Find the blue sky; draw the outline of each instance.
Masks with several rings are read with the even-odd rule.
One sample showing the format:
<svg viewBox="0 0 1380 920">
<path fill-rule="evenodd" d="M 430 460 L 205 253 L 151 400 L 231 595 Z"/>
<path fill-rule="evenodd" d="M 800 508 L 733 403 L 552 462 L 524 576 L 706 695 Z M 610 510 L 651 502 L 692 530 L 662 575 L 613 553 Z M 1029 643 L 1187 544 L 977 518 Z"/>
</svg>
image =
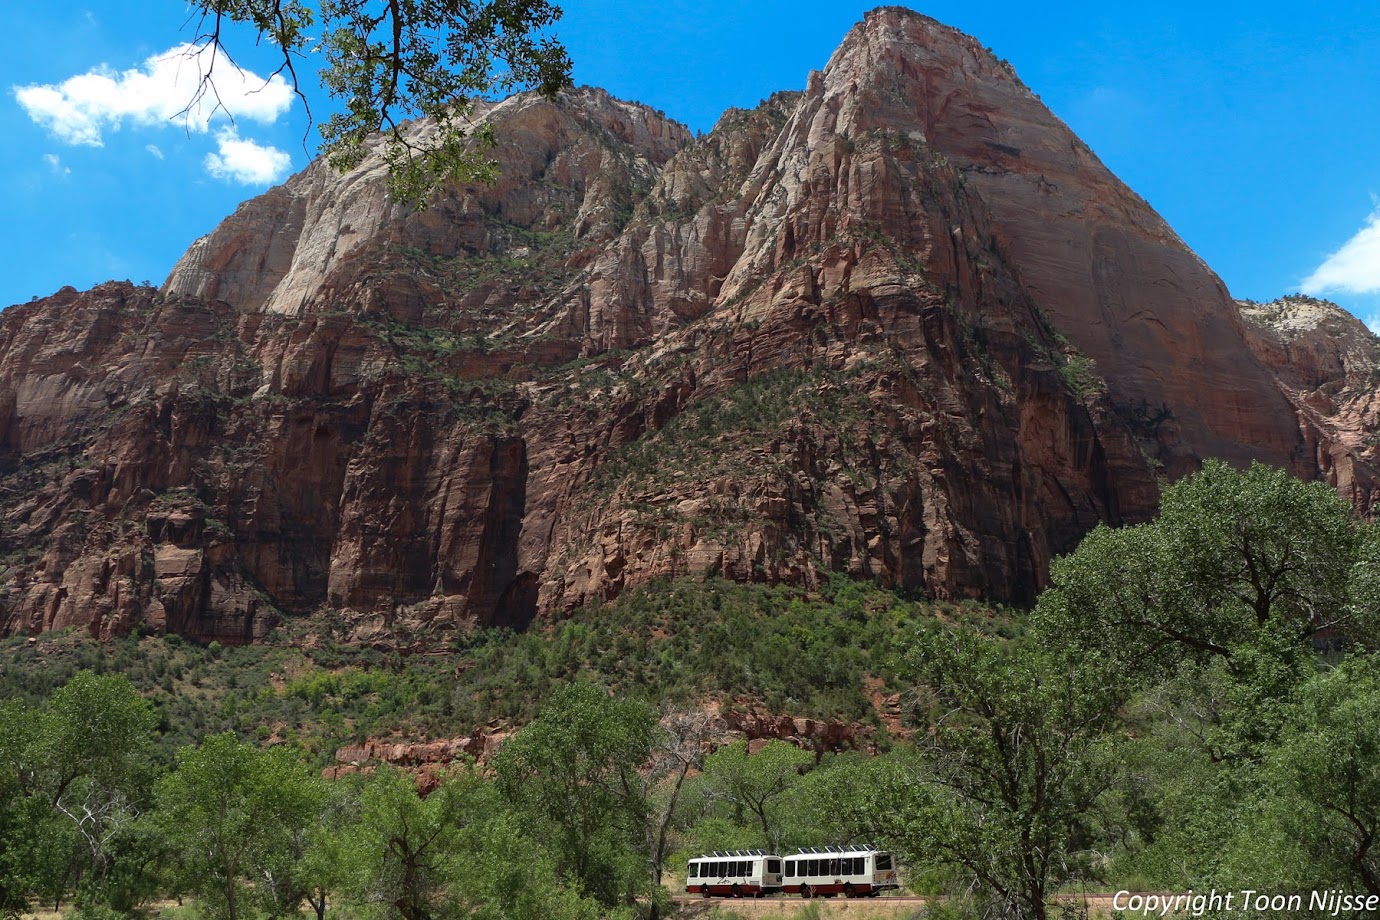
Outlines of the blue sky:
<svg viewBox="0 0 1380 920">
<path fill-rule="evenodd" d="M 1300 288 L 1330 297 L 1375 324 L 1380 314 L 1380 6 L 1355 1 L 1310 5 L 1262 2 L 1050 3 L 938 0 L 915 8 L 970 33 L 1014 64 L 1022 79 L 1195 248 L 1238 296 L 1263 300 Z M 23 302 L 69 284 L 82 288 L 110 278 L 161 282 L 179 254 L 244 200 L 305 165 L 313 145 L 302 110 L 279 88 L 239 95 L 221 85 L 238 117 L 195 122 L 168 118 L 185 104 L 190 61 L 165 55 L 195 35 L 183 0 L 54 2 L 5 5 L 12 51 L 0 59 L 0 198 L 4 203 L 0 304 Z M 777 89 L 800 89 L 872 3 L 686 0 L 631 3 L 612 0 L 568 0 L 558 33 L 572 51 L 576 79 L 664 110 L 693 129 L 708 130 L 726 106 L 751 106 Z M 271 71 L 271 54 L 241 35 L 239 63 L 262 76 Z"/>
</svg>

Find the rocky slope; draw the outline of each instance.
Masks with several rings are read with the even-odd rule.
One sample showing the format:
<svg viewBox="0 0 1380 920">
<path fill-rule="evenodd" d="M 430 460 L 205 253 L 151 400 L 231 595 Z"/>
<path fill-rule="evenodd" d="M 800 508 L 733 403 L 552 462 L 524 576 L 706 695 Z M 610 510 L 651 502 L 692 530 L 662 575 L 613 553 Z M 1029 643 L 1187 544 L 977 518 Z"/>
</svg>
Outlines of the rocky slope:
<svg viewBox="0 0 1380 920">
<path fill-rule="evenodd" d="M 1280 387 L 1294 405 L 1298 422 L 1319 472 L 1361 511 L 1372 515 L 1380 497 L 1376 489 L 1374 468 L 1380 436 L 1380 340 L 1364 324 L 1333 303 L 1295 294 L 1264 305 L 1243 300 L 1237 303 L 1247 328 L 1247 340 L 1256 356 L 1274 373 Z"/>
<path fill-rule="evenodd" d="M 102 636 L 144 627 L 239 643 L 261 637 L 282 614 L 326 613 L 362 639 L 409 643 L 474 622 L 519 626 L 659 576 L 716 572 L 735 579 L 814 584 L 833 570 L 941 596 L 1028 602 L 1056 555 L 1097 523 L 1143 520 L 1156 507 L 1159 476 L 1188 473 L 1205 457 L 1264 461 L 1335 481 L 1365 510 L 1374 486 L 1372 414 L 1361 406 L 1375 356 L 1366 344 L 1331 362 L 1241 313 L 1214 274 L 1001 63 L 970 38 L 904 9 L 871 12 L 802 93 L 779 94 L 752 111 L 733 111 L 700 140 L 657 112 L 584 89 L 551 101 L 520 96 L 491 107 L 503 177 L 492 187 L 455 187 L 419 212 L 388 201 L 376 159 L 342 177 L 317 164 L 242 208 L 186 253 L 160 291 L 113 284 L 10 308 L 0 318 L 0 572 L 0 625 L 9 633 L 76 626 Z"/>
</svg>

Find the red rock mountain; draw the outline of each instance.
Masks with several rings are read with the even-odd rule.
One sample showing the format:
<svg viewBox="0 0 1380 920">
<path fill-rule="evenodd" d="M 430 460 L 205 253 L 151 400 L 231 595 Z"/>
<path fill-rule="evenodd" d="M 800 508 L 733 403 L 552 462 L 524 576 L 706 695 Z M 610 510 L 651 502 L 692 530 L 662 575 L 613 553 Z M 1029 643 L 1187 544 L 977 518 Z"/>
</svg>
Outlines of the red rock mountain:
<svg viewBox="0 0 1380 920">
<path fill-rule="evenodd" d="M 1029 602 L 1050 563 L 1099 521 L 1141 521 L 1154 511 L 1161 479 L 1191 472 L 1204 457 L 1263 461 L 1333 482 L 1364 511 L 1374 492 L 1376 341 L 1358 323 L 1306 301 L 1237 308 L 1219 279 L 1013 75 L 971 38 L 905 9 L 871 12 L 802 93 L 779 94 L 752 111 L 731 111 L 701 139 L 655 111 L 582 88 L 553 101 L 518 96 L 491 107 L 503 177 L 493 186 L 455 187 L 421 211 L 390 203 L 377 158 L 342 176 L 319 163 L 244 206 L 183 256 L 160 291 L 115 283 L 9 308 L 0 318 L 0 627 L 13 634 L 73 626 L 104 637 L 143 627 L 234 643 L 257 639 L 283 614 L 328 614 L 360 637 L 424 635 L 473 623 L 522 625 L 658 576 L 716 573 L 735 579 L 814 584 L 833 571 L 942 596 Z"/>
</svg>

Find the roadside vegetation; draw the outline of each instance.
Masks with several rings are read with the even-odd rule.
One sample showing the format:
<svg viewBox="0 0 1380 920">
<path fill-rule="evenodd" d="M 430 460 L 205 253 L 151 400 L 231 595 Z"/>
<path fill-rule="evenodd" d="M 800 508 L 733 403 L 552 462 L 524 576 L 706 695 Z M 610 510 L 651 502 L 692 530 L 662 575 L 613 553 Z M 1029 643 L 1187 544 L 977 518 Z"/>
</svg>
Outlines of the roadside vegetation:
<svg viewBox="0 0 1380 920">
<path fill-rule="evenodd" d="M 146 637 L 100 647 L 64 636 L 7 644 L 0 673 L 0 908 L 75 904 L 81 916 L 125 916 L 158 899 L 185 897 L 201 917 L 283 916 L 544 918 L 661 917 L 669 907 L 664 880 L 698 852 L 761 846 L 775 851 L 867 840 L 902 856 L 914 891 L 948 894 L 946 916 L 1045 919 L 1059 891 L 1098 889 L 1261 891 L 1301 898 L 1301 918 L 1315 889 L 1380 895 L 1380 669 L 1371 648 L 1380 616 L 1380 529 L 1357 521 L 1332 490 L 1258 465 L 1243 473 L 1215 463 L 1165 491 L 1159 519 L 1134 528 L 1100 528 L 1053 568 L 1052 584 L 1029 614 L 923 603 L 841 580 L 814 594 L 712 582 L 660 584 L 527 635 L 477 631 L 442 655 L 404 657 L 320 641 L 309 651 L 282 645 L 230 650 Z M 412 777 L 385 766 L 329 781 L 321 773 L 336 745 L 370 736 L 451 737 L 500 722 L 515 732 L 484 765 L 459 760 L 424 797 Z M 808 750 L 777 740 L 719 745 L 708 703 L 870 724 L 878 752 Z M 899 694 L 908 737 L 886 735 L 877 695 Z"/>
</svg>

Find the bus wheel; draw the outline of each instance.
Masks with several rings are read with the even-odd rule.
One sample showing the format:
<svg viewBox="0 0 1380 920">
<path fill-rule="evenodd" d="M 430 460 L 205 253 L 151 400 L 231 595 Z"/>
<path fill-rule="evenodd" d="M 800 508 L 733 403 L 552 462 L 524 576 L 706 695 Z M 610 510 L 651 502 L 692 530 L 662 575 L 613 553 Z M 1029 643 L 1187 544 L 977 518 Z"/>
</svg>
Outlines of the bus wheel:
<svg viewBox="0 0 1380 920">
<path fill-rule="evenodd" d="M 701 894 L 702 898 L 707 899 L 711 897 L 710 889 L 708 885 L 703 885 L 705 886 L 701 886 Z"/>
<path fill-rule="evenodd" d="M 812 897 L 812 892 L 808 884 L 803 884 L 800 889 L 800 896 L 804 899 L 808 899 Z"/>
<path fill-rule="evenodd" d="M 738 884 L 734 884 L 731 889 L 731 896 L 734 898 L 742 898 L 741 888 Z"/>
<path fill-rule="evenodd" d="M 844 896 L 849 899 L 856 897 L 853 887 L 851 883 L 845 883 L 843 890 Z"/>
</svg>

